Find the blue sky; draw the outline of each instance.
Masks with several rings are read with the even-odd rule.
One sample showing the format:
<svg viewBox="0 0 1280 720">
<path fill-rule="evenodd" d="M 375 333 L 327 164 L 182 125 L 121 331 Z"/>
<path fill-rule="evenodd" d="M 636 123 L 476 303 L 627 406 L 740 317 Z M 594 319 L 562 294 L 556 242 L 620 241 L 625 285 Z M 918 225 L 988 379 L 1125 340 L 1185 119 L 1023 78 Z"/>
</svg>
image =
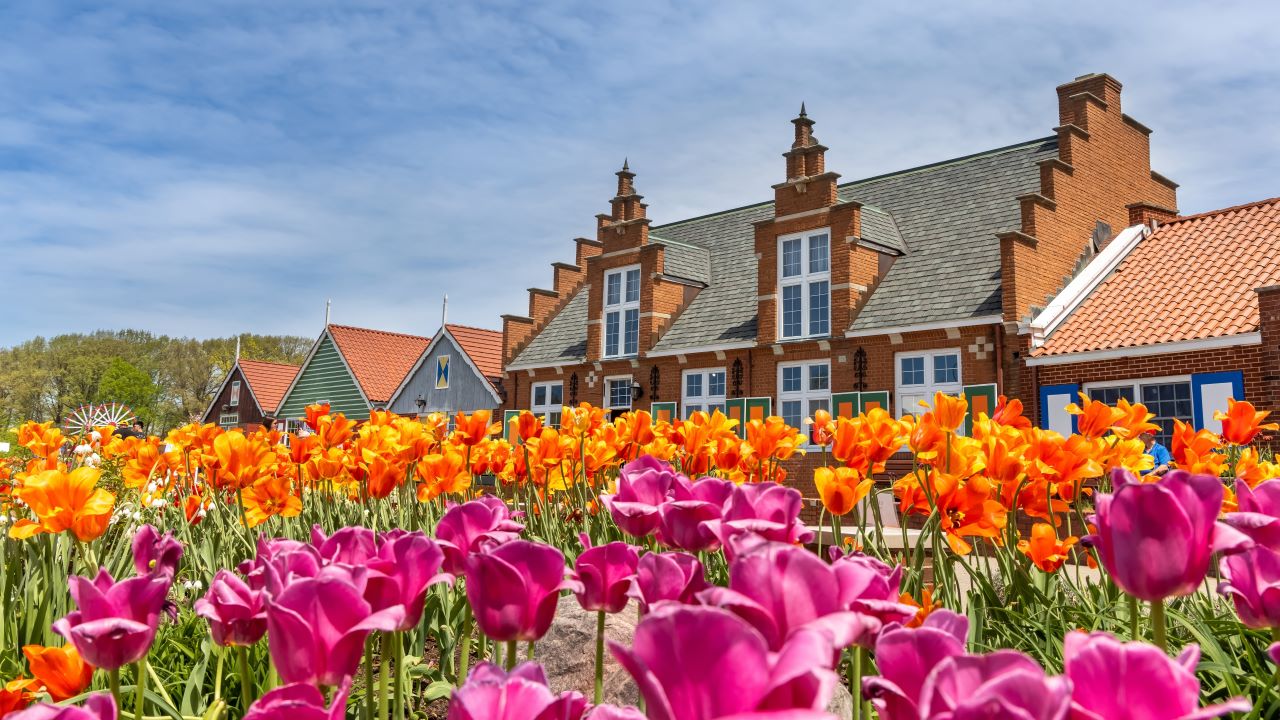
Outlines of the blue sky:
<svg viewBox="0 0 1280 720">
<path fill-rule="evenodd" d="M 498 329 L 500 313 L 525 313 L 528 287 L 550 285 L 550 261 L 572 260 L 574 236 L 592 236 L 595 213 L 606 211 L 619 164 L 627 155 L 656 223 L 766 200 L 782 175 L 791 119 L 803 99 L 828 152 L 828 167 L 854 179 L 1048 135 L 1057 118 L 1054 86 L 1086 72 L 1108 71 L 1124 83 L 1124 110 L 1153 129 L 1153 167 L 1182 184 L 1179 206 L 1188 213 L 1280 195 L 1280 35 L 1280 4 L 707 2 L 689 3 L 506 3 L 241 1 L 72 3 L 11 0 L 0 6 L 0 285 L 4 287 L 0 347 L 40 334 L 127 327 L 201 337 L 239 332 L 318 334 L 327 297 L 336 322 L 430 335 L 438 327 L 441 294 L 450 295 L 450 320 Z"/>
</svg>

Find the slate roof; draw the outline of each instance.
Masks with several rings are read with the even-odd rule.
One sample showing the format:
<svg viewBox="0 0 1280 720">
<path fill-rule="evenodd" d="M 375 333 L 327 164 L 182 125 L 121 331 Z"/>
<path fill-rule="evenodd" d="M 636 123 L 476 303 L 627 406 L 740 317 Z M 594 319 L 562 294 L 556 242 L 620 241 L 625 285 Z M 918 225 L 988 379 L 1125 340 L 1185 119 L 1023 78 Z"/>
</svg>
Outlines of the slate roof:
<svg viewBox="0 0 1280 720">
<path fill-rule="evenodd" d="M 445 324 L 448 331 L 491 385 L 497 383 L 503 375 L 502 356 L 502 333 L 498 331 L 454 324 Z"/>
<path fill-rule="evenodd" d="M 1255 203 L 1176 219 L 1162 225 L 1135 246 L 1108 277 L 1093 289 L 1032 355 L 1039 357 L 1107 349 L 1119 349 L 1256 332 L 1259 328 L 1259 309 L 1255 289 L 1280 283 L 1280 197 Z"/>
<path fill-rule="evenodd" d="M 711 275 L 711 254 L 708 248 L 680 243 L 668 239 L 656 238 L 650 235 L 650 243 L 664 245 L 664 274 L 708 285 Z"/>
<path fill-rule="evenodd" d="M 237 361 L 242 374 L 259 406 L 260 410 L 265 414 L 271 415 L 277 411 L 287 389 L 300 370 L 301 366 L 253 360 L 241 359 Z"/>
<path fill-rule="evenodd" d="M 849 329 L 868 330 L 1001 314 L 999 241 L 996 234 L 1020 228 L 1020 209 L 1016 196 L 1040 190 L 1038 161 L 1057 156 L 1057 137 L 1048 137 L 921 167 L 841 184 L 838 199 L 863 203 L 862 239 L 901 253 Z M 773 202 L 766 202 L 651 228 L 650 241 L 668 243 L 668 273 L 674 253 L 677 265 L 685 268 L 695 254 L 682 249 L 672 253 L 679 245 L 707 249 L 709 281 L 657 342 L 652 352 L 668 352 L 755 340 L 757 335 L 757 262 L 754 254 L 754 222 L 773 217 Z M 586 358 L 587 305 L 584 287 L 511 364 L 515 365 L 573 364 Z"/>
<path fill-rule="evenodd" d="M 368 400 L 372 403 L 384 403 L 389 400 L 430 342 L 429 338 L 391 332 L 331 324 L 327 328 L 339 351 L 343 356 Z"/>
</svg>

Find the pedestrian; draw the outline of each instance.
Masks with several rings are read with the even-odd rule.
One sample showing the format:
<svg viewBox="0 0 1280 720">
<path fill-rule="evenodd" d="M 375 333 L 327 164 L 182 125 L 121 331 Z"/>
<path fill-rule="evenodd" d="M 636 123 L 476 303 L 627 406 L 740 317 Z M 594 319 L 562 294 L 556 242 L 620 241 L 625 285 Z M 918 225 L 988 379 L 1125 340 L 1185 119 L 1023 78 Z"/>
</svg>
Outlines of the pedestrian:
<svg viewBox="0 0 1280 720">
<path fill-rule="evenodd" d="M 1172 457 L 1168 449 L 1163 446 L 1157 439 L 1154 431 L 1147 431 L 1141 436 L 1145 449 L 1145 454 L 1153 458 L 1153 465 L 1151 469 L 1142 471 L 1143 475 L 1153 475 L 1157 477 L 1161 476 L 1171 469 Z"/>
</svg>

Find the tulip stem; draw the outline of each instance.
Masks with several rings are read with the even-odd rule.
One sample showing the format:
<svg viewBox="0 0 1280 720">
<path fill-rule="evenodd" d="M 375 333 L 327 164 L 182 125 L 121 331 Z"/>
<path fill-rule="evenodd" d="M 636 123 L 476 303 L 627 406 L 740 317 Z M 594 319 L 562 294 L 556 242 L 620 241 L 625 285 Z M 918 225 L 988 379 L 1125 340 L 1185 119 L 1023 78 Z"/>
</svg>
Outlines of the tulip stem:
<svg viewBox="0 0 1280 720">
<path fill-rule="evenodd" d="M 110 691 L 116 703 L 117 707 L 121 707 L 120 687 L 119 668 L 114 668 L 109 671 L 109 683 Z"/>
<path fill-rule="evenodd" d="M 145 656 L 135 664 L 136 677 L 137 675 L 135 692 L 134 713 L 135 718 L 140 720 L 143 716 L 144 704 L 144 695 L 146 683 L 146 677 L 145 668 L 147 662 Z"/>
<path fill-rule="evenodd" d="M 364 676 L 365 684 L 363 720 L 373 720 L 373 692 L 374 678 L 372 650 L 373 644 L 372 638 L 368 638 L 365 643 L 364 664 Z"/>
<path fill-rule="evenodd" d="M 241 696 L 244 713 L 248 713 L 249 708 L 252 702 L 252 698 L 251 679 L 249 674 L 248 651 L 248 647 L 244 646 L 236 646 L 237 662 L 237 670 L 239 677 L 241 689 Z"/>
<path fill-rule="evenodd" d="M 505 664 L 505 668 L 509 671 L 515 667 L 517 656 L 517 641 L 513 639 L 506 642 Z M 495 661 L 497 651 L 495 647 Z"/>
<path fill-rule="evenodd" d="M 464 621 L 460 639 L 461 644 L 459 665 L 455 683 L 460 686 L 466 681 L 470 656 L 470 650 L 473 621 L 473 615 L 468 603 L 464 609 Z"/>
<path fill-rule="evenodd" d="M 1154 644 L 1167 653 L 1166 623 L 1165 616 L 1165 610 L 1163 600 L 1156 600 L 1151 603 L 1151 619 Z"/>
<path fill-rule="evenodd" d="M 1128 595 L 1130 633 L 1130 641 L 1140 641 L 1139 618 L 1139 602 L 1137 596 Z"/>
<path fill-rule="evenodd" d="M 379 708 L 378 713 L 380 720 L 389 720 L 389 684 L 390 678 L 392 634 L 387 632 L 382 633 L 380 657 L 379 696 Z"/>
<path fill-rule="evenodd" d="M 404 633 L 395 633 L 393 655 L 395 663 L 394 690 L 394 720 L 403 720 L 405 713 L 404 660 Z"/>
<path fill-rule="evenodd" d="M 603 693 L 603 682 L 604 636 L 606 615 L 604 610 L 599 610 L 597 619 L 595 653 L 594 700 L 595 705 L 601 704 Z"/>
<path fill-rule="evenodd" d="M 861 687 L 863 648 L 859 646 L 854 646 L 851 652 L 849 676 L 849 688 L 851 695 L 852 716 L 853 720 L 861 720 L 862 716 Z"/>
</svg>

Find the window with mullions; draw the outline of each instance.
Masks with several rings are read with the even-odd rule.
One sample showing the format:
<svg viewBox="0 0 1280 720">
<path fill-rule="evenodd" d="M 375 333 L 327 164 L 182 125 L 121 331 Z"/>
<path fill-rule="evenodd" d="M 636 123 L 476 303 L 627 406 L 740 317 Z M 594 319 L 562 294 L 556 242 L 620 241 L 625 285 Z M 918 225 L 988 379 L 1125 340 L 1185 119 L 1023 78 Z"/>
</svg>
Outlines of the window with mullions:
<svg viewBox="0 0 1280 720">
<path fill-rule="evenodd" d="M 607 409 L 614 410 L 630 410 L 632 406 L 632 388 L 633 380 L 629 375 L 613 378 L 606 378 L 605 399 Z"/>
<path fill-rule="evenodd" d="M 695 412 L 702 411 L 713 413 L 718 410 L 724 413 L 726 398 L 726 372 L 723 368 L 709 370 L 686 370 L 683 375 L 684 382 L 682 399 L 683 417 L 688 418 Z"/>
<path fill-rule="evenodd" d="M 542 418 L 545 425 L 555 428 L 560 426 L 563 403 L 563 384 L 559 382 L 545 382 L 532 384 L 530 411 Z"/>
<path fill-rule="evenodd" d="M 1135 380 L 1086 386 L 1085 393 L 1092 400 L 1114 405 L 1122 398 L 1130 402 L 1141 403 L 1156 416 L 1150 421 L 1160 426 L 1156 439 L 1166 447 L 1170 447 L 1175 419 L 1189 424 L 1193 422 L 1191 384 L 1189 379 L 1177 377 L 1147 381 Z"/>
<path fill-rule="evenodd" d="M 778 403 L 780 415 L 788 425 L 802 429 L 804 420 L 813 416 L 814 412 L 820 409 L 830 410 L 830 366 L 828 361 L 807 361 L 779 365 Z"/>
<path fill-rule="evenodd" d="M 920 402 L 932 404 L 935 393 L 940 391 L 950 395 L 958 395 L 962 392 L 960 358 L 959 350 L 946 349 L 911 353 L 899 353 L 896 357 L 897 364 L 895 401 L 898 417 L 918 414 L 922 409 Z"/>
<path fill-rule="evenodd" d="M 780 336 L 783 340 L 808 337 L 824 337 L 830 335 L 830 253 L 829 232 L 824 229 L 779 238 L 779 280 L 778 284 Z"/>
<path fill-rule="evenodd" d="M 604 357 L 618 357 L 638 354 L 639 309 L 640 291 L 640 266 L 634 266 L 607 272 L 605 276 L 604 321 Z"/>
</svg>

